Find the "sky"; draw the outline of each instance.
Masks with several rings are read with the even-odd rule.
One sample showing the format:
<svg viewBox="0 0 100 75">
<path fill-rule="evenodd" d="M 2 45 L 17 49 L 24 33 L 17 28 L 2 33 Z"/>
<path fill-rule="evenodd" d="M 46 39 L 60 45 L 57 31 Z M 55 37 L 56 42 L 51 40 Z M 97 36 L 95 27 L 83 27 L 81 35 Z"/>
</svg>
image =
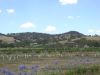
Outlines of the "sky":
<svg viewBox="0 0 100 75">
<path fill-rule="evenodd" d="M 100 0 L 0 0 L 0 33 L 4 33 L 5 34 L 10 33 L 27 32 L 37 32 L 53 34 L 57 34 L 66 32 L 71 31 L 78 31 L 84 34 L 92 35 L 97 34 L 99 34 L 100 36 Z"/>
</svg>

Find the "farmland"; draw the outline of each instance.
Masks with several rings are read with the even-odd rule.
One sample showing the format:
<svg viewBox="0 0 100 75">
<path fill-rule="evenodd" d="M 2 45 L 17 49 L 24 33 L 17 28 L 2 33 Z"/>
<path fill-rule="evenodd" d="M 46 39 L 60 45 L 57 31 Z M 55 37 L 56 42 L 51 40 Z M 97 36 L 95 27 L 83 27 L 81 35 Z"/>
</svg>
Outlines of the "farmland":
<svg viewBox="0 0 100 75">
<path fill-rule="evenodd" d="M 52 34 L 37 33 L 33 32 L 19 33 L 12 33 L 5 35 L 6 34 L 1 34 L 0 37 L 0 75 L 91 75 L 99 75 L 100 73 L 100 39 L 99 41 L 100 36 L 91 36 L 85 35 L 81 33 L 75 31 L 71 31 L 69 32 L 60 34 L 50 35 Z"/>
<path fill-rule="evenodd" d="M 39 49 L 27 48 L 1 48 L 0 51 L 0 69 L 1 73 L 0 75 L 6 75 L 4 74 L 9 75 L 62 75 L 60 74 L 64 75 L 68 74 L 69 75 L 84 75 L 84 73 L 86 73 L 86 75 L 89 75 L 89 72 L 93 72 L 90 70 L 96 71 L 94 67 L 96 67 L 99 71 L 100 67 L 99 69 L 100 61 L 100 53 L 99 48 L 69 48 L 69 50 L 64 48 L 65 49 L 44 49 L 40 48 L 42 49 L 37 48 Z M 81 70 L 82 70 L 83 74 L 81 73 L 82 74 L 78 74 L 78 72 L 80 73 Z M 6 68 L 7 72 L 5 73 L 1 72 L 4 71 L 5 71 Z M 10 74 L 6 74 L 10 72 L 11 72 Z M 100 73 L 100 71 L 97 72 Z M 83 72 L 84 71 L 85 69 L 85 72 Z M 20 74 L 21 73 L 23 74 Z"/>
<path fill-rule="evenodd" d="M 0 75 L 100 75 L 100 7 L 100 0 L 0 0 Z"/>
</svg>

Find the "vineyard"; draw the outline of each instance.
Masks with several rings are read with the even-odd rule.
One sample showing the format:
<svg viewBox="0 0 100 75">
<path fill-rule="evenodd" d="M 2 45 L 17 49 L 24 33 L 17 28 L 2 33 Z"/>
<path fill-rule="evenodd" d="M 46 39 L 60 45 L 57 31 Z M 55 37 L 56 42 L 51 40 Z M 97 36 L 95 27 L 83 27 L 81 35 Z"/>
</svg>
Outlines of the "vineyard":
<svg viewBox="0 0 100 75">
<path fill-rule="evenodd" d="M 58 49 L 50 48 L 52 49 L 44 48 L 46 49 L 40 48 L 1 48 L 0 51 L 0 75 L 67 75 L 89 75 L 89 72 L 93 72 L 97 71 L 97 70 L 94 69 L 98 69 L 98 74 L 99 72 L 100 74 L 100 67 L 99 69 L 100 61 L 100 48 L 92 47 L 94 48 L 64 48 Z M 92 74 L 90 75 L 94 75 L 96 74 Z M 93 68 L 94 67 L 96 68 Z"/>
</svg>

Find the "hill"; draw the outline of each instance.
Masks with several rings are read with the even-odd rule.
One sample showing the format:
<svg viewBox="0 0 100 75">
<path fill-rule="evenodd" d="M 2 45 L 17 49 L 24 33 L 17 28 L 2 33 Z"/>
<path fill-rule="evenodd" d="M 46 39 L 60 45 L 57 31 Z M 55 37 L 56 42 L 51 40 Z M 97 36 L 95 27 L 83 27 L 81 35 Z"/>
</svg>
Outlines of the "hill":
<svg viewBox="0 0 100 75">
<path fill-rule="evenodd" d="M 7 44 L 11 43 L 15 43 L 15 41 L 14 37 L 10 37 L 2 35 L 1 37 L 0 35 L 0 40 L 4 43 L 9 43 Z"/>
<path fill-rule="evenodd" d="M 60 41 L 68 40 L 82 37 L 85 35 L 83 34 L 75 31 L 72 31 L 68 32 L 60 34 L 54 34 L 54 35 L 42 33 L 38 33 L 34 32 L 32 33 L 28 32 L 24 33 L 12 33 L 6 36 L 8 36 L 13 37 L 18 40 L 21 40 L 19 41 L 26 43 L 24 42 L 28 43 L 39 44 L 46 44 L 55 43 L 56 41 L 56 43 Z"/>
<path fill-rule="evenodd" d="M 41 33 L 33 32 L 17 33 L 11 33 L 6 35 L 4 34 L 0 34 L 0 36 L 1 44 L 5 44 L 6 42 L 6 45 L 9 44 L 13 47 L 84 47 L 86 45 L 91 46 L 95 46 L 90 44 L 94 44 L 94 40 L 96 43 L 96 44 L 100 44 L 98 43 L 100 42 L 94 39 L 97 38 L 97 36 L 91 38 L 91 36 L 88 36 L 83 34 L 76 31 L 70 31 L 65 33 L 59 34 L 52 34 L 54 35 L 50 34 Z"/>
</svg>

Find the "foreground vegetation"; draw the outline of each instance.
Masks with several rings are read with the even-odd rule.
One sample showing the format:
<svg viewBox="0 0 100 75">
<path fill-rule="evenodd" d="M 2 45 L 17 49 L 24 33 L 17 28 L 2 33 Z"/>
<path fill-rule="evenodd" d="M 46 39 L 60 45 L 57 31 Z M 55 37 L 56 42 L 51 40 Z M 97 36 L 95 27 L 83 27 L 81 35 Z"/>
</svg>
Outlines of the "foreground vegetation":
<svg viewBox="0 0 100 75">
<path fill-rule="evenodd" d="M 27 66 L 23 65 L 19 65 L 17 71 L 15 72 L 10 70 L 6 68 L 0 68 L 0 75 L 100 75 L 100 65 L 93 65 L 88 67 L 84 67 L 82 66 L 76 68 L 63 70 L 59 69 L 61 70 L 48 70 L 48 68 L 44 69 L 46 70 L 41 69 L 43 70 L 40 70 L 38 65 L 31 66 L 29 69 Z"/>
<path fill-rule="evenodd" d="M 91 66 L 93 67 L 85 68 L 76 68 L 75 70 L 71 70 L 66 73 L 66 75 L 100 75 L 100 66 Z"/>
<path fill-rule="evenodd" d="M 19 48 L 0 48 L 0 53 L 4 54 L 8 54 L 19 53 L 30 53 L 35 52 L 33 53 L 38 53 L 49 52 L 47 53 L 56 52 L 60 52 L 58 53 L 67 52 L 100 52 L 100 47 L 96 47 L 82 48 L 76 48 L 78 47 L 74 48 L 68 48 L 70 47 L 61 48 L 25 48 L 21 47 Z"/>
<path fill-rule="evenodd" d="M 0 34 L 0 75 L 100 75 L 100 36 L 94 35 L 96 36 L 91 36 L 85 35 L 75 31 L 71 31 L 66 33 L 61 34 L 57 34 L 53 35 L 40 33 L 15 33 L 4 35 L 5 34 Z"/>
<path fill-rule="evenodd" d="M 0 75 L 100 75 L 100 47 L 87 47 L 87 46 L 84 48 L 77 48 L 79 47 L 71 48 L 68 47 L 64 48 L 42 48 L 44 47 L 38 48 L 26 48 L 22 47 L 18 48 L 0 48 Z"/>
</svg>

